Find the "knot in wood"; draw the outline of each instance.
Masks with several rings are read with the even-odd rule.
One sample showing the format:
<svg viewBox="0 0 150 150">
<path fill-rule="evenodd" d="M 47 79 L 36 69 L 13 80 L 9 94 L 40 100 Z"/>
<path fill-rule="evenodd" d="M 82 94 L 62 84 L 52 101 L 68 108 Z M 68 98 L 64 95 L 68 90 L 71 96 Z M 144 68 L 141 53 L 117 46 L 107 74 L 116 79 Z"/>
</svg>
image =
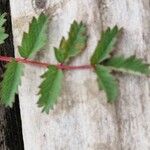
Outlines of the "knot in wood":
<svg viewBox="0 0 150 150">
<path fill-rule="evenodd" d="M 47 1 L 48 0 L 35 0 L 35 5 L 38 9 L 42 9 L 45 8 Z"/>
</svg>

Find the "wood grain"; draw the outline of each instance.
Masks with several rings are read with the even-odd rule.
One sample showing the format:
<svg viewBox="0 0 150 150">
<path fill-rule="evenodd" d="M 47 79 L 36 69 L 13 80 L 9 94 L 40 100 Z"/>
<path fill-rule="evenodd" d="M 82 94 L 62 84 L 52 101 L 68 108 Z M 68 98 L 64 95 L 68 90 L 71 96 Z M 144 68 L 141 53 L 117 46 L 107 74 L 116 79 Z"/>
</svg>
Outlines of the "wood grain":
<svg viewBox="0 0 150 150">
<path fill-rule="evenodd" d="M 66 71 L 62 94 L 54 110 L 51 111 L 49 115 L 43 114 L 36 104 L 38 99 L 37 93 L 39 88 L 37 88 L 41 81 L 39 77 L 45 70 L 44 68 L 37 68 L 32 66 L 26 65 L 24 76 L 22 79 L 22 84 L 19 90 L 20 105 L 23 128 L 23 135 L 25 146 L 25 150 L 102 150 L 150 150 L 150 91 L 149 93 L 150 80 L 145 77 L 136 77 L 127 75 L 117 74 L 118 80 L 120 87 L 120 94 L 117 103 L 113 105 L 107 104 L 104 92 L 99 92 L 95 75 L 92 70 L 85 71 Z M 34 1 L 24 0 L 25 1 L 15 0 L 10 0 L 11 6 L 14 41 L 16 52 L 16 56 L 18 56 L 18 52 L 17 45 L 21 44 L 22 33 L 28 29 L 28 24 L 33 16 L 38 15 L 41 11 L 45 11 L 52 18 L 49 24 L 49 34 L 48 32 L 49 41 L 47 45 L 34 59 L 51 63 L 56 61 L 54 57 L 53 47 L 58 46 L 62 36 L 67 36 L 70 25 L 74 19 L 76 20 L 85 22 L 88 27 L 88 34 L 89 38 L 87 47 L 83 54 L 72 61 L 72 64 L 79 65 L 89 63 L 90 57 L 100 37 L 100 32 L 108 26 L 112 26 L 116 24 L 120 27 L 124 27 L 124 31 L 115 50 L 115 54 L 123 54 L 127 56 L 134 54 L 148 61 L 150 60 L 150 55 L 149 48 L 150 44 L 149 40 L 150 34 L 150 8 L 149 0 L 75 0 L 47 0 L 45 7 L 41 9 L 37 8 Z"/>
</svg>

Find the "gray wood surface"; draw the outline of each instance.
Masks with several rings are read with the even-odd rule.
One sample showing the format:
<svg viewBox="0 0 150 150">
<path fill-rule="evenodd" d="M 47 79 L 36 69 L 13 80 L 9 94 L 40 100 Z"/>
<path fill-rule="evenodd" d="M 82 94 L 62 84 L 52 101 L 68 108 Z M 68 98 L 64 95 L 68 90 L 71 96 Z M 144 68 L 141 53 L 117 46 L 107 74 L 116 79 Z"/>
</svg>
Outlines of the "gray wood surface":
<svg viewBox="0 0 150 150">
<path fill-rule="evenodd" d="M 28 65 L 26 65 L 24 76 L 22 79 L 22 85 L 19 90 L 20 104 L 23 127 L 23 136 L 26 150 L 106 150 L 150 150 L 150 80 L 145 77 L 138 77 L 127 75 L 117 74 L 120 91 L 120 95 L 116 104 L 111 105 L 106 102 L 106 97 L 104 93 L 99 91 L 98 88 L 95 75 L 91 70 L 77 71 L 66 71 L 62 94 L 54 110 L 51 111 L 49 115 L 42 114 L 40 109 L 36 105 L 38 98 L 37 94 L 39 85 L 41 81 L 39 77 L 45 70 L 44 68 L 39 68 Z M 44 11 L 53 18 L 49 24 L 49 42 L 43 51 L 38 54 L 35 59 L 46 62 L 55 63 L 56 61 L 53 54 L 53 47 L 58 46 L 62 36 L 67 36 L 70 25 L 74 19 L 79 21 L 81 20 L 87 24 L 89 38 L 87 47 L 83 54 L 74 60 L 71 64 L 79 65 L 88 63 L 91 55 L 95 47 L 100 36 L 100 32 L 110 26 L 117 25 L 124 28 L 124 31 L 115 50 L 115 54 L 123 54 L 127 56 L 135 54 L 138 57 L 144 58 L 146 61 L 150 62 L 150 53 L 149 49 L 150 45 L 150 0 L 47 0 L 47 2 L 40 3 L 40 1 L 18 0 L 10 0 L 11 4 L 12 20 L 13 25 L 14 43 L 16 52 L 16 56 L 18 56 L 18 51 L 17 47 L 21 42 L 22 35 L 23 31 L 27 31 L 29 22 L 33 16 L 38 15 L 40 11 Z"/>
</svg>

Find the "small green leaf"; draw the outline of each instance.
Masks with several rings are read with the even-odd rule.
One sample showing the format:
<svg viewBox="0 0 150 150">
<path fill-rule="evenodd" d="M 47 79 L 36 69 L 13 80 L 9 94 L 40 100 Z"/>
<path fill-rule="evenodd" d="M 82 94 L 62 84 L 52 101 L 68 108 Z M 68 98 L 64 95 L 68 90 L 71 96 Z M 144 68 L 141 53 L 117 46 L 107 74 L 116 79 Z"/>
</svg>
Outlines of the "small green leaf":
<svg viewBox="0 0 150 150">
<path fill-rule="evenodd" d="M 59 48 L 55 48 L 55 53 L 57 60 L 61 63 L 63 63 L 69 60 L 70 58 L 75 56 L 82 52 L 82 51 L 86 46 L 87 39 L 86 30 L 87 30 L 85 25 L 81 22 L 79 25 L 75 20 L 71 26 L 68 39 L 67 40 L 63 37 L 60 44 Z"/>
<path fill-rule="evenodd" d="M 61 84 L 63 76 L 63 74 L 62 70 L 59 69 L 55 66 L 50 66 L 48 69 L 48 71 L 42 75 L 42 79 L 43 77 L 44 79 L 40 86 L 39 85 L 40 91 L 39 90 L 40 98 L 38 102 L 39 107 L 43 107 L 43 111 L 46 111 L 44 112 L 49 113 L 49 110 L 53 108 L 54 104 L 57 102 L 57 98 L 59 97 L 61 90 Z"/>
<path fill-rule="evenodd" d="M 91 58 L 91 63 L 92 65 L 100 63 L 104 60 L 108 58 L 110 53 L 111 51 L 112 53 L 113 48 L 116 43 L 117 39 L 117 37 L 121 29 L 117 29 L 119 28 L 116 26 L 111 29 L 109 28 L 104 32 L 102 32 L 101 40 L 99 41 L 95 51 L 92 57 Z"/>
<path fill-rule="evenodd" d="M 5 16 L 6 16 L 5 12 L 4 14 L 0 15 L 0 44 L 3 44 L 5 39 L 8 37 L 8 34 L 5 33 L 5 28 L 3 26 L 6 21 Z"/>
<path fill-rule="evenodd" d="M 129 58 L 125 58 L 122 56 L 118 57 L 114 57 L 110 59 L 105 62 L 104 61 L 104 65 L 105 65 L 117 71 L 125 72 L 126 73 L 130 73 L 138 75 L 144 74 L 146 75 L 150 75 L 150 73 L 149 64 L 145 64 L 142 59 L 139 59 L 134 56 L 130 56 Z"/>
<path fill-rule="evenodd" d="M 7 67 L 5 72 L 4 75 L 3 79 L 1 83 L 0 90 L 0 95 L 1 103 L 5 105 L 6 106 L 10 106 L 11 108 L 14 101 L 16 92 L 17 92 L 18 86 L 20 84 L 21 80 L 21 76 L 23 72 L 23 64 L 21 64 L 17 62 L 14 60 L 12 61 L 5 66 Z"/>
<path fill-rule="evenodd" d="M 66 49 L 64 49 L 62 48 L 64 43 L 65 43 L 65 38 L 63 37 L 60 43 L 60 48 L 59 49 L 55 48 L 54 47 L 55 53 L 55 55 L 58 62 L 63 63 L 67 57 L 67 53 Z"/>
<path fill-rule="evenodd" d="M 22 43 L 20 47 L 19 45 L 19 52 L 22 57 L 27 58 L 31 58 L 33 55 L 34 54 L 40 50 L 44 47 L 47 41 L 46 31 L 48 27 L 48 16 L 47 16 L 42 13 L 37 19 L 34 16 L 29 26 L 29 30 L 28 33 L 24 33 L 23 36 Z"/>
<path fill-rule="evenodd" d="M 95 70 L 98 78 L 98 81 L 100 89 L 103 89 L 106 93 L 108 101 L 109 102 L 113 102 L 117 100 L 118 93 L 118 89 L 117 84 L 114 77 L 110 74 L 108 69 L 105 67 L 100 65 L 96 65 L 96 66 Z"/>
</svg>

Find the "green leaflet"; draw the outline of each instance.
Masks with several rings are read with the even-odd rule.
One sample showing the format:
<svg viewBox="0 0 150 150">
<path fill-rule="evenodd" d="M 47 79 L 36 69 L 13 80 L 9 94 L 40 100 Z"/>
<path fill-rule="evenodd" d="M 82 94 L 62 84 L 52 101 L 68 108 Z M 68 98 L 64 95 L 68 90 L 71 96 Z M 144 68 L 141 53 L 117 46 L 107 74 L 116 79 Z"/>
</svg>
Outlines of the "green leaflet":
<svg viewBox="0 0 150 150">
<path fill-rule="evenodd" d="M 5 28 L 3 26 L 6 21 L 5 16 L 6 16 L 5 12 L 4 14 L 0 15 L 0 44 L 3 44 L 5 39 L 8 37 L 8 34 L 5 33 Z"/>
<path fill-rule="evenodd" d="M 100 65 L 96 65 L 96 66 L 95 70 L 98 78 L 98 82 L 100 89 L 103 89 L 106 93 L 108 101 L 109 102 L 113 102 L 117 100 L 118 90 L 117 84 L 114 77 L 110 74 L 108 69 L 105 67 Z"/>
<path fill-rule="evenodd" d="M 18 88 L 19 83 L 20 85 L 21 80 L 21 76 L 23 72 L 23 64 L 21 64 L 17 62 L 14 60 L 12 61 L 6 65 L 7 68 L 4 74 L 3 81 L 1 82 L 0 91 L 0 97 L 2 104 L 6 105 L 4 106 L 8 106 L 12 107 L 12 105 L 14 101 L 15 98 L 14 98 Z"/>
<path fill-rule="evenodd" d="M 75 20 L 71 26 L 68 39 L 67 40 L 63 37 L 60 44 L 59 48 L 55 48 L 55 54 L 57 59 L 60 63 L 64 63 L 64 62 L 69 60 L 70 58 L 75 56 L 82 52 L 82 51 L 86 46 L 87 39 L 86 30 L 87 30 L 86 26 L 81 22 L 79 25 Z"/>
<path fill-rule="evenodd" d="M 60 47 L 59 45 L 60 48 L 59 49 L 55 48 L 54 47 L 55 52 L 55 56 L 58 62 L 63 63 L 64 63 L 67 57 L 67 52 L 65 48 L 61 48 L 65 46 L 62 45 L 65 43 L 65 38 L 63 37 L 60 43 Z"/>
<path fill-rule="evenodd" d="M 44 47 L 47 41 L 47 38 L 46 31 L 48 27 L 48 16 L 47 16 L 42 13 L 37 19 L 34 16 L 32 20 L 32 21 L 29 26 L 29 30 L 28 33 L 24 33 L 23 36 L 22 43 L 20 47 L 19 45 L 19 52 L 22 57 L 27 58 L 31 58 L 33 55 L 34 54 L 40 50 Z"/>
<path fill-rule="evenodd" d="M 61 84 L 63 76 L 63 74 L 62 70 L 59 69 L 55 66 L 50 66 L 48 69 L 48 71 L 42 75 L 42 79 L 43 77 L 44 79 L 40 86 L 39 85 L 40 91 L 39 90 L 40 98 L 38 102 L 39 107 L 43 107 L 43 111 L 46 111 L 44 112 L 49 113 L 49 110 L 53 108 L 54 104 L 57 102 L 57 98 L 59 97 L 61 90 Z"/>
<path fill-rule="evenodd" d="M 115 70 L 118 71 L 130 73 L 135 74 L 137 74 L 142 75 L 140 74 L 150 75 L 150 73 L 149 64 L 147 64 L 143 63 L 143 60 L 141 59 L 139 59 L 134 56 L 130 56 L 129 58 L 125 58 L 122 56 L 118 57 L 115 57 L 111 58 L 105 62 L 104 61 L 104 65 L 110 67 Z"/>
<path fill-rule="evenodd" d="M 121 29 L 117 29 L 119 28 L 116 26 L 111 29 L 109 28 L 104 32 L 102 32 L 101 40 L 99 41 L 95 51 L 92 57 L 91 58 L 91 63 L 92 65 L 97 64 L 101 62 L 109 57 L 110 52 L 112 52 L 113 48 L 116 43 L 117 39 L 117 37 Z"/>
</svg>

